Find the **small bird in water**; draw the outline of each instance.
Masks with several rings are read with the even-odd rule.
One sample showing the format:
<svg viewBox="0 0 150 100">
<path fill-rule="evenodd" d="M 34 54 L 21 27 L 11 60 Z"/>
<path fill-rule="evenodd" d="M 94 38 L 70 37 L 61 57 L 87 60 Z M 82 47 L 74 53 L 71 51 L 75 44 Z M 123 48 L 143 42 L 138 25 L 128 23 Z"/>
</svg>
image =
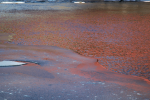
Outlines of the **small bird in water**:
<svg viewBox="0 0 150 100">
<path fill-rule="evenodd" d="M 98 63 L 98 58 L 97 61 Z"/>
</svg>

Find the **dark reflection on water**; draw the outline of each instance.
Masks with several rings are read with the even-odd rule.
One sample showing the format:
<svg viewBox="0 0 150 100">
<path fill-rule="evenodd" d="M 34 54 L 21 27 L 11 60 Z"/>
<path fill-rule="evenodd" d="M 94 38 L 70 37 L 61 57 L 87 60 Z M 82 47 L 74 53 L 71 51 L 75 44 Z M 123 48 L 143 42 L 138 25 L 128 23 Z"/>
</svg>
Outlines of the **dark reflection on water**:
<svg viewBox="0 0 150 100">
<path fill-rule="evenodd" d="M 150 79 L 150 62 L 149 56 L 150 46 L 149 48 L 150 40 L 150 13 L 149 9 L 150 9 L 149 3 L 102 3 L 100 4 L 86 4 L 82 6 L 82 10 L 78 10 L 68 11 L 67 10 L 61 11 L 22 11 L 22 13 L 18 13 L 10 18 L 15 20 L 8 19 L 10 20 L 4 20 L 0 19 L 0 20 L 6 24 L 0 24 L 1 28 L 1 33 L 14 33 L 16 34 L 13 38 L 12 42 L 16 44 L 27 45 L 50 45 L 70 49 L 82 55 L 87 56 L 94 57 L 99 59 L 99 63 L 108 69 L 121 73 L 125 74 L 129 74 L 133 75 L 140 76 Z M 19 14 L 19 15 L 23 17 L 15 17 Z"/>
</svg>

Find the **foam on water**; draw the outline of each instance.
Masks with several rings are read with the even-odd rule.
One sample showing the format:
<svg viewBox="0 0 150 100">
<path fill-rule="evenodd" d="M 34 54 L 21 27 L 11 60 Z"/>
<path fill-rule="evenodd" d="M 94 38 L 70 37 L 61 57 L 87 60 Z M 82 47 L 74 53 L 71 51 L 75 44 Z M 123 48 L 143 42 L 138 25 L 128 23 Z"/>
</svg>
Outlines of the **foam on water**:
<svg viewBox="0 0 150 100">
<path fill-rule="evenodd" d="M 26 2 L 2 2 L 0 3 L 7 4 L 16 4 L 21 3 L 21 4 Z"/>
<path fill-rule="evenodd" d="M 5 66 L 16 66 L 26 64 L 26 63 L 19 62 L 13 61 L 0 61 L 0 67 Z"/>
</svg>

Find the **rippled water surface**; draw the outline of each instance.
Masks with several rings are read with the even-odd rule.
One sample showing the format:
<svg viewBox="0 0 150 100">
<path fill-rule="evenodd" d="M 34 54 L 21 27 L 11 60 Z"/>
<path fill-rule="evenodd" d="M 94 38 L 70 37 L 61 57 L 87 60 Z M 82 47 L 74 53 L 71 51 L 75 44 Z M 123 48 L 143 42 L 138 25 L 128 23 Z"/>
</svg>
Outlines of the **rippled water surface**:
<svg viewBox="0 0 150 100">
<path fill-rule="evenodd" d="M 98 62 L 108 69 L 115 71 L 119 73 L 128 74 L 139 76 L 146 78 L 150 80 L 150 60 L 149 56 L 150 48 L 149 44 L 150 44 L 150 3 L 100 3 L 98 4 L 90 4 L 80 5 L 79 9 L 67 10 L 61 10 L 31 11 L 11 11 L 4 14 L 0 17 L 0 33 L 9 33 L 12 39 L 10 43 L 21 45 L 50 45 L 70 49 L 82 55 L 87 56 L 94 57 L 100 60 Z"/>
</svg>

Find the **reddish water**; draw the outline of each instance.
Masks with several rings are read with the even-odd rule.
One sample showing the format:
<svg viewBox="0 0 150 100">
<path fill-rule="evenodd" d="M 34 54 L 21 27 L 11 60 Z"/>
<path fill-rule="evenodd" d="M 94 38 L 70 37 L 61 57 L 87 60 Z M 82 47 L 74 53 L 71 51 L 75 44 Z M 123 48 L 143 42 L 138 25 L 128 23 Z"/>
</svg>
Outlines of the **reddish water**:
<svg viewBox="0 0 150 100">
<path fill-rule="evenodd" d="M 115 100 L 119 99 L 126 100 L 131 99 L 142 100 L 150 98 L 149 94 L 150 92 L 150 82 L 146 79 L 141 78 L 129 75 L 119 74 L 115 72 L 107 70 L 101 65 L 97 62 L 95 58 L 85 57 L 77 54 L 69 50 L 64 49 L 56 47 L 48 46 L 21 46 L 9 44 L 0 44 L 1 49 L 0 52 L 1 55 L 0 60 L 13 60 L 21 62 L 27 63 L 27 65 L 11 67 L 13 66 L 5 67 L 0 67 L 0 89 L 1 87 L 0 96 L 1 99 L 10 99 L 17 100 L 15 99 L 24 100 L 37 100 L 41 99 L 48 100 L 50 99 L 55 100 L 77 100 L 75 99 L 82 100 L 97 100 Z"/>
<path fill-rule="evenodd" d="M 150 33 L 149 35 L 150 29 L 150 12 L 143 13 L 145 8 L 141 10 L 137 9 L 133 9 L 133 8 L 126 10 L 119 10 L 113 9 L 111 10 L 106 7 L 104 10 L 99 9 L 89 10 L 60 11 L 25 11 L 20 13 L 16 11 L 12 17 L 8 16 L 6 20 L 0 19 L 3 24 L 1 24 L 1 33 L 14 33 L 14 35 L 11 43 L 23 45 L 47 45 L 56 46 L 64 48 L 70 49 L 82 55 L 87 56 L 94 57 L 99 59 L 99 63 L 108 69 L 121 73 L 125 74 L 129 74 L 139 76 L 146 78 L 150 80 L 150 60 L 149 56 L 150 48 L 149 46 L 150 42 Z"/>
<path fill-rule="evenodd" d="M 137 3 L 136 4 L 116 3 L 104 3 L 100 4 L 92 4 L 93 6 L 98 8 L 89 10 L 87 9 L 91 4 L 88 4 L 82 5 L 83 10 L 61 10 L 39 11 L 17 11 L 13 10 L 9 12 L 0 12 L 0 61 L 10 60 L 28 63 L 25 65 L 14 67 L 11 66 L 7 67 L 0 67 L 0 99 L 27 100 L 70 100 L 127 100 L 131 99 L 134 100 L 148 100 L 150 97 L 150 81 L 147 79 L 150 79 L 149 48 L 149 39 L 150 25 L 149 21 L 150 15 L 147 4 L 141 5 Z M 29 6 L 31 4 L 27 4 L 22 7 Z M 62 48 L 52 47 L 53 46 L 63 47 Z M 132 74 L 136 76 L 129 75 L 123 75 L 126 74 Z M 145 78 L 135 77 L 137 76 L 143 77 Z M 33 4 L 35 7 L 37 4 Z M 47 7 L 52 7 L 52 5 Z"/>
</svg>

